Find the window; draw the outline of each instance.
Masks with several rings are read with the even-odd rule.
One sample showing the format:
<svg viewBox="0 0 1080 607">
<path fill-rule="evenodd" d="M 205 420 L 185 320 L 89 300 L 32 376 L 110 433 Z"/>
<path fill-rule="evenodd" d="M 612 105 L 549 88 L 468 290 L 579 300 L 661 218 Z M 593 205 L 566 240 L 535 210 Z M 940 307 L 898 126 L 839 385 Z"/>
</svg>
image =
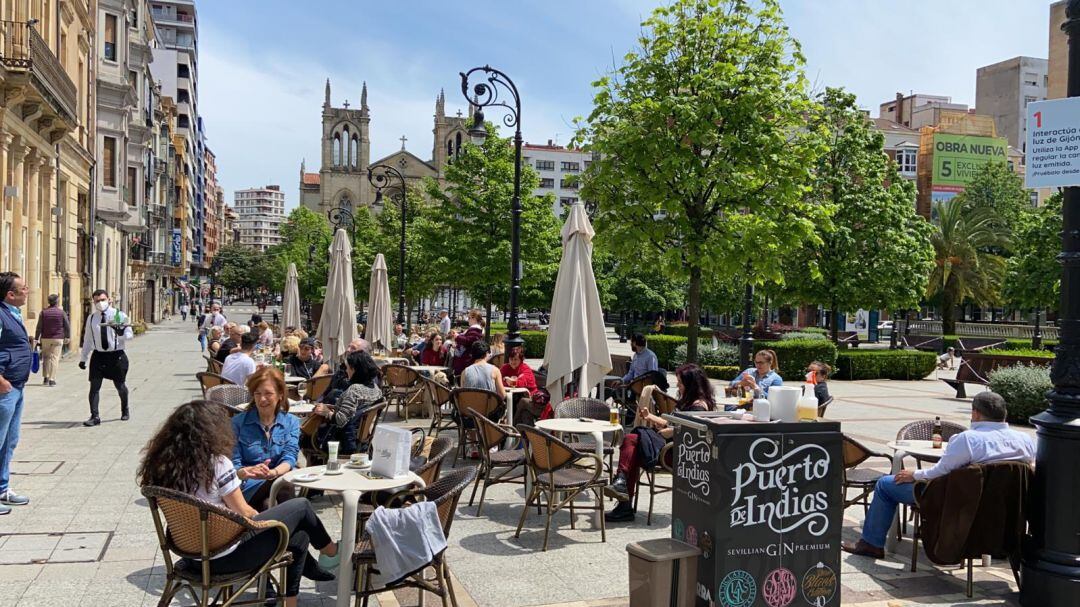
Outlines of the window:
<svg viewBox="0 0 1080 607">
<path fill-rule="evenodd" d="M 137 179 L 137 169 L 134 167 L 127 167 L 127 178 L 124 196 L 125 202 L 129 205 L 136 206 L 137 204 L 135 198 Z"/>
<path fill-rule="evenodd" d="M 103 171 L 103 185 L 106 187 L 116 188 L 116 139 L 113 137 L 105 136 L 103 139 L 103 155 L 102 159 Z"/>
<path fill-rule="evenodd" d="M 560 197 L 560 205 L 564 207 L 573 205 L 577 203 L 578 198 L 572 197 Z"/>
<path fill-rule="evenodd" d="M 577 189 L 579 186 L 577 179 L 560 179 L 560 188 L 565 189 Z"/>
<path fill-rule="evenodd" d="M 117 61 L 117 16 L 106 13 L 105 20 L 104 51 L 104 57 L 106 60 Z"/>
<path fill-rule="evenodd" d="M 544 170 L 551 171 L 555 170 L 555 162 L 552 160 L 537 160 L 535 168 L 538 170 Z"/>
<path fill-rule="evenodd" d="M 911 149 L 903 149 L 896 152 L 896 160 L 900 174 L 916 174 L 917 158 L 917 150 Z"/>
<path fill-rule="evenodd" d="M 358 168 L 358 137 L 354 134 L 351 139 L 350 150 L 350 161 L 353 168 Z"/>
<path fill-rule="evenodd" d="M 177 64 L 177 76 L 180 78 L 190 78 L 190 69 L 188 65 L 184 64 Z"/>
<path fill-rule="evenodd" d="M 1025 107 L 1030 103 L 1038 101 L 1038 98 L 1035 96 L 1025 96 L 1024 99 L 1024 105 Z"/>
<path fill-rule="evenodd" d="M 335 134 L 333 142 L 332 151 L 332 161 L 334 166 L 339 166 L 341 163 L 341 139 L 339 134 Z"/>
<path fill-rule="evenodd" d="M 1035 190 L 1030 190 L 1028 196 L 1029 194 L 1029 201 L 1032 207 L 1034 208 L 1038 207 L 1038 192 Z"/>
<path fill-rule="evenodd" d="M 554 178 L 541 178 L 539 186 L 541 188 L 549 189 L 554 187 Z"/>
<path fill-rule="evenodd" d="M 1038 86 L 1038 75 L 1034 73 L 1026 72 L 1024 74 L 1024 85 L 1029 86 Z"/>
<path fill-rule="evenodd" d="M 562 161 L 561 164 L 561 170 L 567 172 L 580 172 L 580 162 L 572 162 Z"/>
</svg>

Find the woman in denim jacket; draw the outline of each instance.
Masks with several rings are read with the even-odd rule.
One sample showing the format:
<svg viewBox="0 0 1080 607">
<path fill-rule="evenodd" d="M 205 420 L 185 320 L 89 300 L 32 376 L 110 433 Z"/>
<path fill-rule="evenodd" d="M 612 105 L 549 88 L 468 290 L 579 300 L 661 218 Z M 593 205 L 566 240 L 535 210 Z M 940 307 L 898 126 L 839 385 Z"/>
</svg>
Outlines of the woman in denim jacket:
<svg viewBox="0 0 1080 607">
<path fill-rule="evenodd" d="M 266 509 L 272 483 L 275 479 L 296 467 L 299 448 L 300 424 L 298 418 L 285 412 L 287 400 L 286 387 L 282 373 L 273 367 L 264 367 L 259 369 L 248 378 L 246 385 L 253 399 L 246 412 L 232 418 L 232 426 L 236 440 L 232 460 L 238 476 L 242 482 L 242 490 L 245 500 L 259 512 Z M 286 496 L 279 496 L 278 501 Z"/>
</svg>

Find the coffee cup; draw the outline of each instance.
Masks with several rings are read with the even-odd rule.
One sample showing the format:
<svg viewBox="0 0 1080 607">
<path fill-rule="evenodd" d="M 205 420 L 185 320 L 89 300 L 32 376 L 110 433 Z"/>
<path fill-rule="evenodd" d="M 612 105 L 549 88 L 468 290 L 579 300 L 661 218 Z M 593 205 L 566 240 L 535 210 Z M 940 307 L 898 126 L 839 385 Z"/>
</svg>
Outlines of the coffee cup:
<svg viewBox="0 0 1080 607">
<path fill-rule="evenodd" d="M 350 457 L 350 463 L 354 465 L 363 466 L 369 464 L 369 457 L 367 453 L 353 453 Z"/>
</svg>

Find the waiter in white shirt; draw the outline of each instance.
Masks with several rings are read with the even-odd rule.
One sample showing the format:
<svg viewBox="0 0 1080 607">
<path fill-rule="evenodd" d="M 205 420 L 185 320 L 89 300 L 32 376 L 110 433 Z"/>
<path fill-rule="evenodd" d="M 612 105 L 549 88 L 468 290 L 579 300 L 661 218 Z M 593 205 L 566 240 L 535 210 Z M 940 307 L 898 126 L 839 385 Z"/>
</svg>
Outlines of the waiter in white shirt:
<svg viewBox="0 0 1080 607">
<path fill-rule="evenodd" d="M 125 382 L 129 364 L 124 350 L 126 340 L 133 338 L 132 329 L 125 314 L 111 307 L 108 294 L 103 290 L 99 289 L 93 292 L 94 312 L 87 318 L 79 365 L 79 369 L 86 369 L 88 357 L 90 365 L 89 376 L 91 386 L 89 396 L 91 417 L 82 424 L 87 427 L 100 425 L 99 408 L 99 392 L 104 379 L 112 380 L 121 400 L 121 420 L 129 420 L 128 389 Z"/>
</svg>

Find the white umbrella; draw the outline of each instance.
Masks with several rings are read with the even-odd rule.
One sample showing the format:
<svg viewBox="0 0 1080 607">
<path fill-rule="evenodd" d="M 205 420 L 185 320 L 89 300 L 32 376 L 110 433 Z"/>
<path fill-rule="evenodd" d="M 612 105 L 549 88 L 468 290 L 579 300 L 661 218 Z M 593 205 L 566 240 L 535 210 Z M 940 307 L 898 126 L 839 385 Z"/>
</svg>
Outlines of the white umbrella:
<svg viewBox="0 0 1080 607">
<path fill-rule="evenodd" d="M 367 322 L 365 328 L 365 339 L 373 345 L 379 341 L 384 348 L 391 349 L 391 340 L 393 332 L 393 320 L 391 308 L 387 268 L 383 254 L 378 253 L 372 267 L 369 289 Z"/>
<path fill-rule="evenodd" d="M 544 357 L 547 367 L 547 386 L 553 395 L 561 395 L 564 385 L 573 380 L 574 373 L 580 371 L 579 391 L 583 394 L 599 382 L 612 367 L 597 287 L 592 267 L 592 239 L 595 234 L 583 206 L 579 203 L 573 205 L 562 231 L 563 251 L 553 297 L 547 342 Z"/>
<path fill-rule="evenodd" d="M 300 304 L 298 282 L 298 275 L 295 263 L 289 263 L 287 273 L 282 301 L 282 309 L 281 325 L 279 328 L 280 333 L 283 337 L 285 327 L 300 327 Z"/>
<path fill-rule="evenodd" d="M 330 262 L 329 273 L 321 319 L 318 326 L 317 337 L 322 343 L 324 356 L 332 361 L 337 362 L 344 353 L 349 343 L 357 337 L 355 314 L 355 302 L 352 277 L 351 246 L 345 229 L 338 229 L 329 250 L 330 254 Z"/>
</svg>

